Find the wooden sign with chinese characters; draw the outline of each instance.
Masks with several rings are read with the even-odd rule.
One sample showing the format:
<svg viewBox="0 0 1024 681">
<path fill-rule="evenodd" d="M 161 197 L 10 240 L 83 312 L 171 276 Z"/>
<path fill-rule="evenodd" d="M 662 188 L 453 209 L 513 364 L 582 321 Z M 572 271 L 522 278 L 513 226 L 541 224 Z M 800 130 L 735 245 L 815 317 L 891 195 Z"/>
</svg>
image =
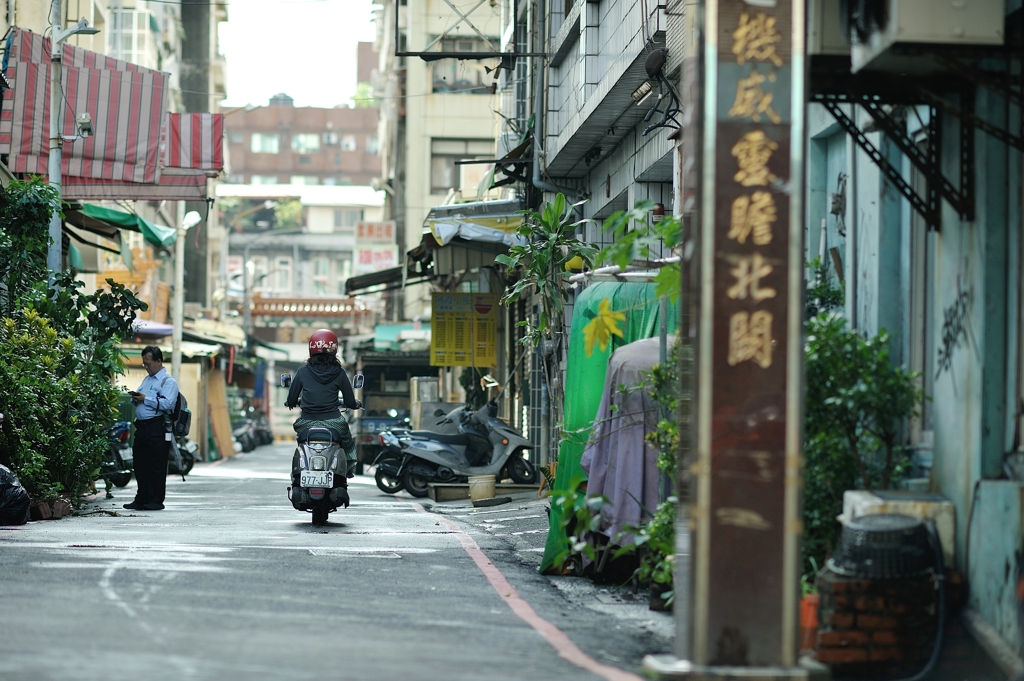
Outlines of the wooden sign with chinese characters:
<svg viewBox="0 0 1024 681">
<path fill-rule="evenodd" d="M 695 522 L 693 602 L 693 660 L 699 664 L 791 667 L 796 664 L 799 537 L 800 427 L 801 216 L 803 91 L 803 2 L 799 0 L 709 0 L 705 3 L 704 106 L 700 237 L 702 281 L 698 370 L 697 502 L 692 512 Z"/>
</svg>

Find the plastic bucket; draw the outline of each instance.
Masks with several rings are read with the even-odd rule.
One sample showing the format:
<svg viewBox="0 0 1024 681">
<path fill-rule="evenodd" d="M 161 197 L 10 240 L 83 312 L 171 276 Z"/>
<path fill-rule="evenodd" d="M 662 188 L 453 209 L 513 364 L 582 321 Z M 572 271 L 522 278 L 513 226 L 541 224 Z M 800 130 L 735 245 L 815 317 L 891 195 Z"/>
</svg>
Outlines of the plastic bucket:
<svg viewBox="0 0 1024 681">
<path fill-rule="evenodd" d="M 495 498 L 495 475 L 485 475 L 483 476 L 471 476 L 468 478 L 470 499 L 474 500 L 487 499 Z"/>
</svg>

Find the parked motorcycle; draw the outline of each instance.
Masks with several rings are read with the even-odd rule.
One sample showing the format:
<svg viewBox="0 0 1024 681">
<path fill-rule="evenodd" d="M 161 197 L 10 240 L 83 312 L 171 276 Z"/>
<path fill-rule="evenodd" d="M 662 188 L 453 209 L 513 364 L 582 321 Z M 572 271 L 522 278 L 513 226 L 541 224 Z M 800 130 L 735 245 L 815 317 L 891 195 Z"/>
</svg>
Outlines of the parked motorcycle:
<svg viewBox="0 0 1024 681">
<path fill-rule="evenodd" d="M 311 512 L 313 526 L 324 526 L 327 522 L 329 513 L 335 511 L 340 507 L 348 508 L 350 501 L 347 488 L 348 462 L 341 443 L 341 433 L 335 429 L 315 426 L 296 433 L 297 446 L 292 461 L 291 484 L 287 489 L 289 499 L 296 510 Z M 353 376 L 352 387 L 356 390 L 362 388 L 364 380 L 363 374 Z M 290 387 L 291 374 L 282 374 L 281 387 Z"/>
<path fill-rule="evenodd" d="M 232 433 L 235 440 L 241 447 L 241 452 L 250 452 L 254 450 L 258 444 L 256 440 L 254 423 L 248 418 L 243 417 L 232 421 Z"/>
<path fill-rule="evenodd" d="M 177 442 L 182 464 L 180 470 L 174 457 L 173 452 L 169 452 L 168 471 L 171 474 L 177 474 L 186 475 L 192 470 L 199 449 L 198 444 L 185 437 L 179 437 Z"/>
<path fill-rule="evenodd" d="M 534 484 L 540 474 L 527 457 L 532 444 L 519 433 L 497 417 L 497 404 L 492 399 L 484 409 L 474 411 L 467 406 L 454 409 L 446 416 L 442 410 L 435 411 L 435 416 L 443 417 L 436 425 L 457 424 L 458 433 L 452 434 L 424 431 L 391 430 L 380 434 L 381 450 L 374 462 L 377 467 L 375 478 L 378 488 L 393 495 L 403 488 L 415 497 L 427 497 L 429 483 L 467 482 L 469 476 L 492 475 L 499 481 L 507 477 L 520 484 Z"/>
<path fill-rule="evenodd" d="M 112 484 L 119 488 L 127 486 L 132 478 L 133 470 L 133 455 L 132 448 L 129 443 L 131 434 L 131 424 L 127 421 L 118 421 L 111 427 L 108 450 L 101 464 L 100 472 L 102 476 L 110 480 Z"/>
<path fill-rule="evenodd" d="M 272 427 L 265 413 L 250 406 L 250 419 L 253 424 L 254 438 L 258 446 L 273 444 L 274 439 Z"/>
</svg>

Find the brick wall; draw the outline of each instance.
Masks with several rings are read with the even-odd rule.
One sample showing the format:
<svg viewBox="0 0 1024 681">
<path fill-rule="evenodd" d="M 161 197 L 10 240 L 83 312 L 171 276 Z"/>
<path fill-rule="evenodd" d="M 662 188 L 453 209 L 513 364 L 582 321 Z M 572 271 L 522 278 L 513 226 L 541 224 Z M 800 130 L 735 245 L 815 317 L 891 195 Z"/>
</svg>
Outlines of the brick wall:
<svg viewBox="0 0 1024 681">
<path fill-rule="evenodd" d="M 819 626 L 815 650 L 818 661 L 831 666 L 833 678 L 893 679 L 913 675 L 924 666 L 933 648 L 937 624 L 936 593 L 930 575 L 890 580 L 867 580 L 844 577 L 825 569 L 815 580 L 820 595 Z"/>
</svg>

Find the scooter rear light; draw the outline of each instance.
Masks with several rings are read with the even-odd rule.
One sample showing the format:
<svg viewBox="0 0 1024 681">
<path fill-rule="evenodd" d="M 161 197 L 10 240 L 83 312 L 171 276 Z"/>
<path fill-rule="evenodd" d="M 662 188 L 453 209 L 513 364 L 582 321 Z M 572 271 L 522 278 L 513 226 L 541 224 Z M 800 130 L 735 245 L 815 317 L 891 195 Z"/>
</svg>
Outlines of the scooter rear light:
<svg viewBox="0 0 1024 681">
<path fill-rule="evenodd" d="M 378 435 L 378 439 L 382 447 L 383 446 L 385 445 L 383 435 Z"/>
<path fill-rule="evenodd" d="M 125 430 L 118 435 L 119 441 L 123 443 L 128 443 L 130 436 L 130 430 Z"/>
<path fill-rule="evenodd" d="M 312 494 L 322 494 L 325 490 L 321 489 L 312 488 L 308 491 Z"/>
</svg>

